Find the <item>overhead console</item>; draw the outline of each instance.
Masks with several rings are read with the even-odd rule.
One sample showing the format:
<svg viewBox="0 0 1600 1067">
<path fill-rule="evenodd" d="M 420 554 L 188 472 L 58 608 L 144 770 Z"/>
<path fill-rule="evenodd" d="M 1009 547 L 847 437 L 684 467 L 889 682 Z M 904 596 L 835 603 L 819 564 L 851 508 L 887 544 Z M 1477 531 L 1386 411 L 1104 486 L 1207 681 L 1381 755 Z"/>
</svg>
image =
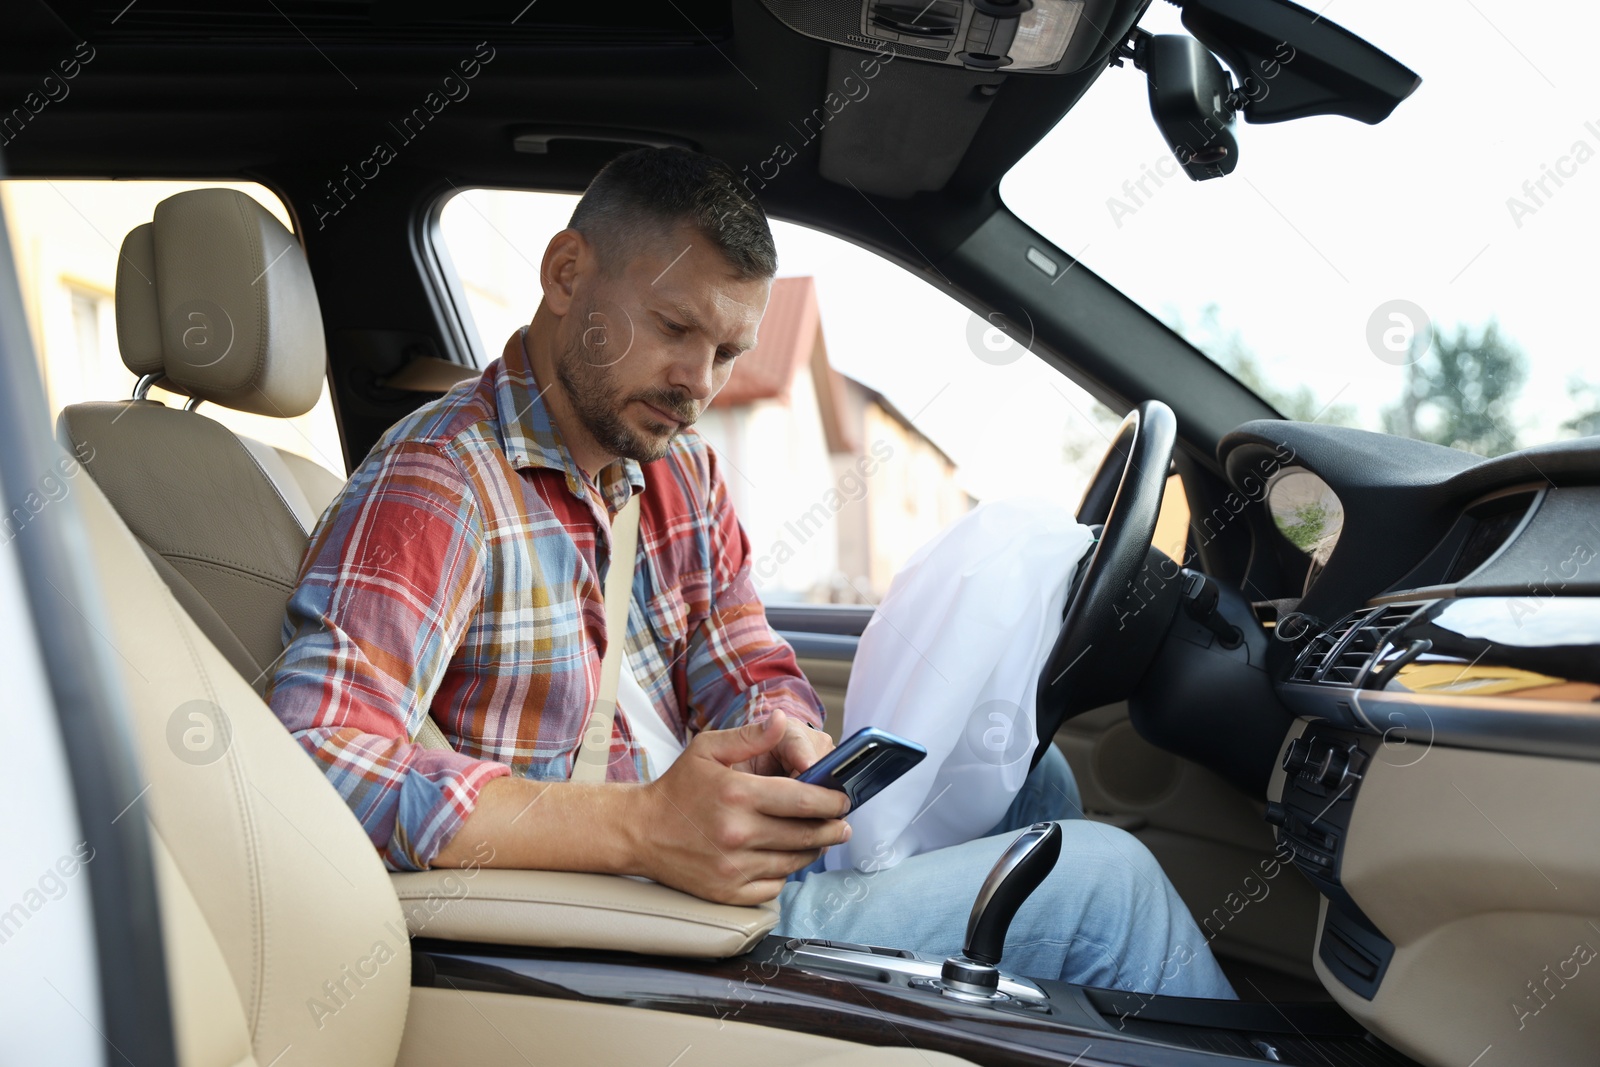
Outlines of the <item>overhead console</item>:
<svg viewBox="0 0 1600 1067">
<path fill-rule="evenodd" d="M 1185 173 L 1195 181 L 1231 174 L 1240 158 L 1235 122 L 1273 123 L 1321 115 L 1341 115 L 1370 124 L 1381 122 L 1421 84 L 1416 74 L 1377 48 L 1290 0 L 1176 0 L 1187 34 L 1154 35 L 1135 26 L 1149 0 L 761 0 L 768 11 L 794 31 L 852 53 L 870 50 L 886 61 L 902 57 L 914 61 L 907 66 L 935 65 L 997 75 L 1082 74 L 1090 81 L 1106 66 L 1131 66 L 1146 75 L 1151 115 Z M 830 61 L 830 85 L 836 97 L 848 73 L 835 56 Z M 1001 80 L 974 87 L 986 99 L 999 91 Z"/>
<path fill-rule="evenodd" d="M 1081 70 L 1129 29 L 1144 4 L 1125 0 L 848 0 L 820 3 L 808 0 L 762 0 L 768 11 L 796 31 L 834 45 L 973 70 L 1004 70 L 1008 73 L 1066 73 Z"/>
</svg>

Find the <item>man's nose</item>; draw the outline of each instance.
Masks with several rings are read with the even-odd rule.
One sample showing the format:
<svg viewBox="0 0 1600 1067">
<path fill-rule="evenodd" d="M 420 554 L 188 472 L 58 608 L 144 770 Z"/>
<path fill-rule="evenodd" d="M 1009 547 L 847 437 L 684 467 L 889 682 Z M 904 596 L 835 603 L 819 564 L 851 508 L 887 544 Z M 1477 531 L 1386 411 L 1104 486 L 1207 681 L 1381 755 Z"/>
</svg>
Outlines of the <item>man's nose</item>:
<svg viewBox="0 0 1600 1067">
<path fill-rule="evenodd" d="M 675 389 L 686 394 L 695 401 L 704 402 L 712 396 L 714 388 L 715 351 L 708 346 L 705 351 L 674 361 L 669 374 L 669 384 Z"/>
</svg>

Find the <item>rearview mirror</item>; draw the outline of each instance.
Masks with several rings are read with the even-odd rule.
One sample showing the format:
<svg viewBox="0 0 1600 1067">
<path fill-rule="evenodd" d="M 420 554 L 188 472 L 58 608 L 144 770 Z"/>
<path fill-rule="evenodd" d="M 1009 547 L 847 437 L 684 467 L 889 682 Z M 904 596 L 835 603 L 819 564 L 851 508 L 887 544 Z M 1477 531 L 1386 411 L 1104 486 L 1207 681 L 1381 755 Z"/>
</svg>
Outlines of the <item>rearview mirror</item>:
<svg viewBox="0 0 1600 1067">
<path fill-rule="evenodd" d="M 1189 177 L 1198 181 L 1230 174 L 1238 161 L 1238 145 L 1233 132 L 1237 101 L 1229 77 L 1213 54 L 1193 38 L 1176 35 L 1143 37 L 1138 46 L 1139 56 L 1135 61 L 1148 75 L 1150 110 L 1161 133 Z"/>
<path fill-rule="evenodd" d="M 1420 85 L 1420 77 L 1381 50 L 1339 26 L 1288 0 L 1180 0 L 1182 24 L 1192 35 L 1226 62 L 1238 79 L 1247 122 L 1268 123 L 1319 115 L 1343 115 L 1373 125 L 1383 120 Z"/>
<path fill-rule="evenodd" d="M 1135 27 L 1112 59 L 1118 66 L 1126 58 L 1147 75 L 1152 116 L 1175 156 L 1191 179 L 1204 180 L 1232 173 L 1239 157 L 1233 122 L 1240 113 L 1251 123 L 1268 123 L 1319 115 L 1342 115 L 1373 125 L 1383 120 L 1421 84 L 1418 76 L 1376 47 L 1288 0 L 1174 0 L 1182 9 L 1181 21 L 1194 38 L 1173 35 L 1155 36 Z M 1237 87 L 1216 57 L 1232 68 Z"/>
</svg>

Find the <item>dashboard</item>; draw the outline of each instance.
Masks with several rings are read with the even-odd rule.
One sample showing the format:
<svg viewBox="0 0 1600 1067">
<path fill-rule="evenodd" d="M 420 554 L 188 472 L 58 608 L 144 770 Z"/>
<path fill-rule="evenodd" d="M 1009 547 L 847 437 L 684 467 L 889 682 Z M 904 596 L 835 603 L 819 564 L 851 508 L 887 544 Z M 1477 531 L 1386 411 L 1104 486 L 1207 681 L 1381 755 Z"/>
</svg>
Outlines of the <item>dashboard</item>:
<svg viewBox="0 0 1600 1067">
<path fill-rule="evenodd" d="M 1296 713 L 1385 734 L 1397 731 L 1424 741 L 1564 757 L 1600 758 L 1600 597 L 1582 591 L 1600 570 L 1600 486 L 1522 485 L 1496 491 L 1468 504 L 1425 558 L 1400 581 L 1323 628 L 1310 623 L 1278 691 Z"/>
<path fill-rule="evenodd" d="M 1600 437 L 1561 442 L 1491 459 L 1365 431 L 1291 423 L 1248 423 L 1223 440 L 1218 453 L 1236 491 L 1256 489 L 1272 522 L 1259 526 L 1247 588 L 1286 574 L 1303 575 L 1300 597 L 1280 599 L 1265 673 L 1294 722 L 1278 753 L 1265 811 L 1282 847 L 1325 899 L 1314 964 L 1334 999 L 1381 1037 L 1424 1062 L 1467 1061 L 1486 1046 L 1515 1047 L 1521 1063 L 1561 1063 L 1600 1038 L 1600 989 L 1569 998 L 1532 1033 L 1527 1020 L 1552 1000 L 1523 1001 L 1553 944 L 1591 939 L 1600 927 L 1600 837 L 1586 813 L 1600 785 Z M 1293 476 L 1288 497 L 1273 501 L 1270 488 Z"/>
</svg>

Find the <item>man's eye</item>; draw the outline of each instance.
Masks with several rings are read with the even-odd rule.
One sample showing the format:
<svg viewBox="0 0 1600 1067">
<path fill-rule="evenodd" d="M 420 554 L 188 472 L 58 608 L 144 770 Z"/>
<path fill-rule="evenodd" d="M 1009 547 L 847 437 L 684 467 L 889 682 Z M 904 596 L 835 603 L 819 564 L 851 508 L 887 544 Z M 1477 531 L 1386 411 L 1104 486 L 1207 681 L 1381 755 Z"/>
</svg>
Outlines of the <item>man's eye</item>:
<svg viewBox="0 0 1600 1067">
<path fill-rule="evenodd" d="M 725 363 L 730 363 L 734 361 L 740 353 L 736 351 L 728 350 L 719 350 L 716 355 L 716 359 L 720 362 Z"/>
<path fill-rule="evenodd" d="M 688 332 L 688 327 L 682 324 L 670 320 L 662 319 L 664 325 L 668 332 L 676 336 L 680 336 Z"/>
</svg>

